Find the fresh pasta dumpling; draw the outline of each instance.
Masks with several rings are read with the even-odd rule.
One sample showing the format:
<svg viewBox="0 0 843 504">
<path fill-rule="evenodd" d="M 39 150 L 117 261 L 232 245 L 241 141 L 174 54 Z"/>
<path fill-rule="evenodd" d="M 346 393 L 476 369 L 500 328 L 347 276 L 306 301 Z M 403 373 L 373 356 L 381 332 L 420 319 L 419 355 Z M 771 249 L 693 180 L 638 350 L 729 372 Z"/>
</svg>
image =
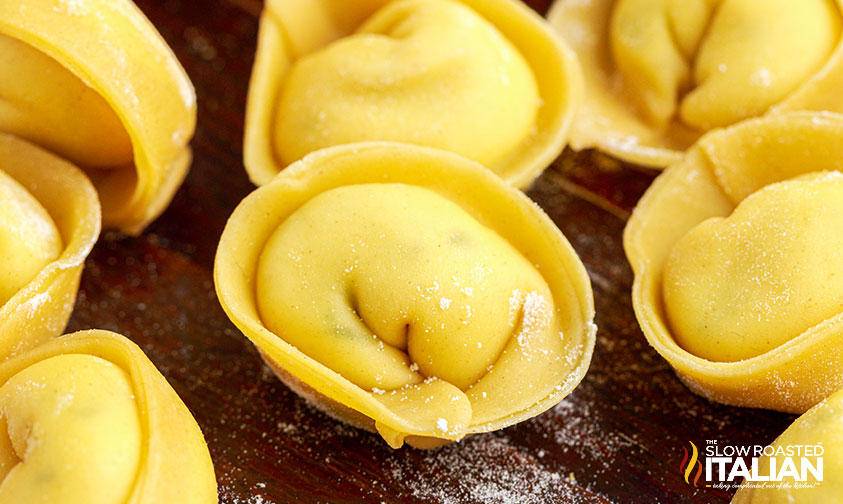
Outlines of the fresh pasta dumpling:
<svg viewBox="0 0 843 504">
<path fill-rule="evenodd" d="M 843 101 L 837 91 L 843 81 L 843 44 L 840 37 L 843 26 L 843 3 L 835 0 L 599 0 L 588 2 L 557 0 L 548 18 L 581 57 L 587 88 L 585 103 L 571 133 L 571 143 L 576 149 L 595 147 L 626 160 L 660 168 L 678 160 L 681 153 L 706 131 L 770 113 L 806 110 L 843 112 Z"/>
<path fill-rule="evenodd" d="M 838 280 L 843 273 L 843 233 L 839 230 L 843 206 L 843 115 L 801 112 L 754 119 L 704 136 L 681 161 L 668 168 L 645 194 L 625 229 L 624 246 L 635 273 L 633 304 L 641 326 L 650 343 L 673 365 L 679 376 L 696 392 L 718 402 L 801 413 L 843 385 L 839 370 L 843 363 L 843 291 Z"/>
<path fill-rule="evenodd" d="M 570 117 L 581 92 L 580 72 L 574 57 L 536 14 L 514 0 L 380 0 L 364 2 L 321 0 L 304 5 L 294 0 L 269 0 L 261 22 L 258 50 L 250 88 L 246 125 L 245 164 L 254 183 L 265 183 L 291 163 L 318 149 L 348 143 L 378 140 L 404 142 L 452 151 L 485 165 L 517 186 L 527 186 L 562 150 Z"/>
<path fill-rule="evenodd" d="M 90 0 L 58 3 L 54 0 L 0 0 L 0 126 L 0 131 L 28 140 L 82 168 L 93 181 L 102 201 L 104 225 L 137 234 L 167 206 L 184 177 L 191 159 L 188 143 L 193 134 L 196 112 L 195 95 L 191 84 L 172 52 L 142 13 L 130 0 Z"/>
<path fill-rule="evenodd" d="M 665 264 L 663 286 L 665 308 L 679 344 L 690 352 L 713 361 L 736 361 L 760 355 L 785 343 L 811 327 L 843 311 L 843 282 L 835 281 L 843 272 L 843 228 L 843 172 L 823 172 L 772 184 L 757 191 L 741 202 L 729 217 L 708 219 L 691 230 L 674 246 Z"/>
<path fill-rule="evenodd" d="M 94 188 L 82 172 L 72 165 L 16 137 L 0 133 L 0 259 L 0 362 L 12 355 L 60 334 L 64 329 L 75 302 L 82 267 L 98 236 L 100 229 L 100 208 Z"/>
<path fill-rule="evenodd" d="M 452 153 L 405 144 L 369 143 L 334 147 L 310 154 L 244 200 L 232 216 L 220 241 L 214 277 L 221 304 L 237 326 L 252 340 L 283 381 L 333 415 L 366 429 L 377 430 L 393 448 L 407 443 L 427 448 L 474 433 L 498 429 L 539 414 L 564 398 L 585 374 L 594 344 L 593 303 L 588 277 L 576 254 L 552 222 L 532 202 L 482 167 Z"/>
<path fill-rule="evenodd" d="M 86 331 L 60 337 L 0 364 L 0 491 L 0 502 L 60 502 L 70 504 L 155 504 L 166 502 L 205 504 L 217 502 L 216 483 L 209 453 L 200 430 L 190 413 L 170 386 L 138 347 L 122 336 L 105 331 Z"/>
<path fill-rule="evenodd" d="M 792 476 L 785 476 L 779 481 L 743 483 L 732 499 L 732 504 L 785 504 L 797 502 L 808 502 L 814 504 L 833 504 L 838 502 L 843 488 L 841 481 L 843 474 L 843 427 L 840 420 L 843 415 L 843 391 L 837 391 L 794 421 L 769 447 L 767 452 L 779 455 L 763 456 L 759 459 L 757 473 L 761 475 L 778 474 L 787 469 L 787 458 L 780 455 L 799 446 L 811 450 L 805 461 L 799 456 L 791 457 L 800 475 L 799 481 Z M 820 478 L 808 468 L 818 469 Z M 800 477 L 804 467 L 805 481 Z"/>
</svg>

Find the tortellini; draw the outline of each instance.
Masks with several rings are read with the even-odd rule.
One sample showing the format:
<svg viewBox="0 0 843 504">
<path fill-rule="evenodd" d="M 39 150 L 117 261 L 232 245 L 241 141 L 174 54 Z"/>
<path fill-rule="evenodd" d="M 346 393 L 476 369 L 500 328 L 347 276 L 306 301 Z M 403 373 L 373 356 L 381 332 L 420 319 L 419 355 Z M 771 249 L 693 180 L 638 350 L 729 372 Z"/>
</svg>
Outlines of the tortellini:
<svg viewBox="0 0 843 504">
<path fill-rule="evenodd" d="M 68 2 L 52 0 L 0 0 L 0 122 L 0 131 L 28 140 L 81 167 L 89 176 L 98 190 L 102 204 L 104 225 L 135 234 L 139 232 L 165 209 L 184 177 L 192 158 L 188 143 L 194 132 L 196 105 L 192 85 L 173 54 L 150 23 L 130 0 L 89 0 Z"/>
<path fill-rule="evenodd" d="M 371 0 L 366 2 L 269 0 L 262 18 L 256 60 L 251 80 L 247 108 L 244 160 L 251 179 L 258 184 L 266 183 L 289 164 L 318 149 L 348 143 L 377 140 L 403 142 L 449 150 L 479 162 L 521 188 L 530 184 L 562 150 L 572 113 L 581 98 L 581 74 L 574 55 L 534 12 L 515 0 Z"/>
<path fill-rule="evenodd" d="M 365 143 L 333 147 L 310 154 L 244 200 L 231 217 L 220 242 L 215 269 L 216 287 L 221 304 L 237 326 L 251 339 L 284 382 L 337 417 L 379 433 L 394 448 L 406 442 L 419 447 L 430 447 L 474 433 L 499 429 L 536 415 L 562 400 L 582 378 L 590 361 L 595 335 L 593 298 L 585 269 L 559 230 L 531 201 L 481 166 L 449 152 L 405 144 Z"/>
<path fill-rule="evenodd" d="M 200 430 L 190 413 L 170 386 L 138 347 L 122 336 L 104 331 L 86 331 L 60 337 L 0 364 L 0 503 L 59 502 L 70 504 L 154 504 L 169 502 L 204 504 L 217 502 L 216 483 L 209 453 Z"/>
<path fill-rule="evenodd" d="M 808 502 L 814 504 L 833 504 L 839 501 L 843 486 L 841 479 L 843 472 L 843 430 L 840 420 L 843 416 L 843 391 L 838 391 L 821 402 L 800 417 L 772 443 L 773 453 L 801 446 L 815 447 L 819 445 L 822 451 L 822 480 L 818 481 L 813 473 L 806 470 L 807 481 L 797 481 L 791 476 L 782 478 L 781 486 L 778 481 L 743 483 L 734 496 L 732 504 L 780 504 L 799 502 Z M 758 474 L 767 475 L 781 471 L 783 466 L 782 457 L 778 456 L 776 462 L 768 456 L 762 456 L 758 463 Z M 807 459 L 815 468 L 818 464 L 817 458 L 813 456 Z M 794 457 L 799 465 L 799 457 Z"/>
<path fill-rule="evenodd" d="M 811 327 L 841 312 L 843 304 L 843 283 L 834 280 L 843 273 L 843 230 L 839 225 L 843 220 L 843 172 L 826 172 L 775 183 L 760 189 L 741 202 L 729 217 L 708 219 L 691 230 L 675 244 L 665 264 L 663 286 L 666 315 L 681 346 L 692 353 L 713 361 L 737 361 L 757 356 L 782 345 Z M 821 285 L 822 296 L 816 295 Z"/>
<path fill-rule="evenodd" d="M 794 111 L 843 111 L 839 90 L 843 83 L 843 2 L 836 0 L 598 0 L 585 2 L 557 0 L 548 18 L 580 56 L 588 92 L 571 133 L 571 145 L 578 149 L 595 147 L 627 161 L 660 168 L 679 160 L 681 153 L 706 131 L 767 114 Z"/>
<path fill-rule="evenodd" d="M 843 339 L 843 294 L 838 281 L 843 271 L 841 220 L 843 204 L 843 115 L 801 112 L 754 119 L 704 136 L 679 163 L 672 165 L 655 181 L 635 210 L 625 231 L 625 250 L 635 272 L 633 304 L 641 326 L 650 343 L 674 366 L 680 378 L 698 393 L 718 402 L 801 413 L 843 385 Z"/>
<path fill-rule="evenodd" d="M 72 165 L 16 137 L 0 133 L 0 258 L 0 361 L 59 334 L 63 331 L 74 305 L 83 264 L 100 233 L 100 208 L 95 190 L 84 174 Z"/>
</svg>

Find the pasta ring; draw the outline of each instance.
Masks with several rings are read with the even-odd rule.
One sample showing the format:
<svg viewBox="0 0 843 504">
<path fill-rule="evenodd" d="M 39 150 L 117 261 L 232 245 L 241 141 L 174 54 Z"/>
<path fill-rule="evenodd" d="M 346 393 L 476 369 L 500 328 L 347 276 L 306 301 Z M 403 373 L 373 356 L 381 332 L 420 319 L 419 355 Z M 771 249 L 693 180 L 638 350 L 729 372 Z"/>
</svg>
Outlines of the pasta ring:
<svg viewBox="0 0 843 504">
<path fill-rule="evenodd" d="M 801 112 L 754 119 L 704 136 L 679 162 L 669 167 L 651 186 L 634 211 L 624 233 L 624 246 L 635 275 L 632 298 L 638 320 L 650 344 L 673 366 L 680 379 L 696 393 L 723 404 L 802 413 L 843 385 L 843 346 L 839 341 L 843 328 L 843 313 L 835 304 L 834 290 L 803 285 L 814 275 L 836 275 L 833 264 L 822 259 L 832 253 L 815 246 L 817 237 L 833 238 L 836 227 L 827 225 L 837 203 L 822 209 L 831 191 L 843 184 L 843 115 Z M 697 301 L 687 314 L 676 311 L 689 306 L 681 297 L 668 299 L 675 306 L 667 306 L 665 284 L 676 290 L 676 271 L 690 271 L 684 286 Z M 710 258 L 685 269 L 667 269 L 676 265 L 678 249 L 692 260 L 700 253 Z M 680 317 L 695 318 L 697 326 L 683 337 L 690 350 L 680 345 L 680 332 L 688 327 Z M 812 314 L 809 319 L 788 315 L 803 308 Z M 705 328 L 722 328 L 712 336 Z M 750 345 L 746 349 L 734 348 L 742 344 Z"/>
<path fill-rule="evenodd" d="M 570 245 L 549 218 L 525 196 L 481 166 L 449 152 L 406 144 L 365 143 L 332 147 L 310 154 L 244 200 L 233 213 L 220 241 L 215 266 L 215 285 L 223 308 L 235 324 L 254 343 L 283 382 L 333 416 L 367 430 L 377 430 L 391 446 L 431 447 L 475 433 L 497 430 L 535 416 L 559 402 L 579 383 L 588 368 L 595 340 L 593 297 L 587 273 Z"/>
<path fill-rule="evenodd" d="M 129 0 L 87 0 L 83 2 L 58 2 L 54 0 L 0 0 L 0 73 L 15 78 L 0 80 L 0 90 L 5 100 L 0 106 L 0 131 L 24 138 L 83 168 L 99 192 L 105 226 L 136 235 L 166 208 L 185 176 L 191 160 L 188 144 L 194 132 L 196 117 L 196 101 L 193 87 L 171 50 L 138 8 Z"/>
<path fill-rule="evenodd" d="M 517 187 L 525 188 L 562 152 L 572 117 L 582 95 L 581 73 L 576 58 L 540 17 L 520 2 L 512 0 L 413 0 L 350 2 L 327 0 L 312 2 L 269 0 L 262 15 L 257 52 L 248 94 L 243 162 L 253 183 L 266 184 L 290 163 L 319 148 L 362 141 L 398 141 L 450 150 L 485 165 Z"/>
<path fill-rule="evenodd" d="M 810 0 L 806 2 L 739 0 L 595 0 L 591 1 L 555 0 L 547 18 L 578 55 L 582 65 L 587 92 L 569 137 L 573 149 L 596 148 L 626 161 L 660 169 L 679 161 L 683 152 L 708 131 L 762 115 L 804 111 L 843 112 L 838 90 L 843 86 L 843 3 L 839 0 Z"/>
<path fill-rule="evenodd" d="M 217 502 L 216 482 L 210 456 L 201 431 L 188 410 L 164 378 L 136 345 L 120 335 L 106 331 L 92 330 L 62 336 L 0 364 L 0 463 L 0 500 L 7 502 L 30 502 L 33 495 L 44 501 L 88 504 L 99 503 L 154 504 L 168 502 L 193 504 Z"/>
</svg>

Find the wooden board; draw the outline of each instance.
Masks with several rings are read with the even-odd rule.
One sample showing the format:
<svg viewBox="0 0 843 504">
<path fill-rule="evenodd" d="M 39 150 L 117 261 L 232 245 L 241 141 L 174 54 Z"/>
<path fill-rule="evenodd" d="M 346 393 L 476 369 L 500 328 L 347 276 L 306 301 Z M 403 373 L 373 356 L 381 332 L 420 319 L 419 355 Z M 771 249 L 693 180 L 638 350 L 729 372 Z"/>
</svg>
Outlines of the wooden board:
<svg viewBox="0 0 843 504">
<path fill-rule="evenodd" d="M 222 504 L 248 504 L 300 502 L 363 503 L 620 503 L 727 502 L 731 492 L 691 487 L 679 476 L 683 445 L 714 439 L 731 444 L 770 443 L 793 419 L 792 415 L 716 405 L 690 393 L 646 341 L 637 325 L 630 303 L 631 272 L 622 251 L 621 234 L 629 213 L 656 173 L 621 164 L 596 152 L 564 153 L 529 192 L 569 238 L 589 270 L 595 293 L 599 331 L 592 365 L 582 384 L 561 404 L 537 418 L 497 433 L 477 436 L 436 451 L 391 450 L 379 437 L 347 427 L 312 409 L 271 375 L 249 343 L 229 321 L 216 300 L 212 280 L 213 257 L 224 223 L 239 201 L 252 190 L 241 164 L 241 144 L 245 101 L 261 3 L 255 0 L 138 0 L 139 5 L 178 55 L 198 90 L 200 124 L 194 141 L 195 159 L 190 175 L 167 212 L 138 239 L 106 233 L 88 261 L 77 306 L 68 330 L 103 328 L 121 332 L 140 344 L 194 413 L 208 441 L 215 464 Z M 544 13 L 549 1 L 533 1 L 531 6 Z"/>
</svg>

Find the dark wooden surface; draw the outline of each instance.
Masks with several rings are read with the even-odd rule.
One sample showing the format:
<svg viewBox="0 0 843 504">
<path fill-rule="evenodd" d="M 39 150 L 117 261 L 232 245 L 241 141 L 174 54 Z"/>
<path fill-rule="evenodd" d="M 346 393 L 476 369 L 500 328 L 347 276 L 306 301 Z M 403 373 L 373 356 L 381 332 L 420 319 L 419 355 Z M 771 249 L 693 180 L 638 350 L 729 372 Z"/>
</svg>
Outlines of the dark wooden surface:
<svg viewBox="0 0 843 504">
<path fill-rule="evenodd" d="M 196 85 L 199 101 L 199 127 L 194 141 L 195 159 L 190 175 L 167 212 L 138 239 L 106 233 L 87 262 L 77 307 L 68 330 L 98 327 L 121 332 L 140 344 L 194 413 L 206 437 L 216 466 L 221 503 L 248 504 L 300 502 L 371 503 L 581 503 L 728 502 L 729 493 L 686 486 L 679 473 L 683 444 L 713 439 L 730 444 L 769 443 L 790 423 L 792 416 L 713 404 L 690 393 L 648 344 L 637 325 L 630 303 L 631 272 L 623 254 L 621 236 L 626 217 L 655 174 L 591 152 L 565 153 L 529 192 L 562 229 L 586 264 L 594 286 L 599 332 L 592 365 L 582 384 L 564 401 L 546 414 L 500 432 L 477 436 L 436 451 L 392 450 L 377 437 L 342 425 L 316 411 L 274 379 L 250 345 L 219 308 L 212 282 L 213 255 L 227 216 L 252 188 L 241 165 L 243 116 L 261 3 L 256 0 L 137 0 L 141 7 L 172 47 Z M 533 1 L 532 6 L 543 13 L 549 1 Z"/>
</svg>

